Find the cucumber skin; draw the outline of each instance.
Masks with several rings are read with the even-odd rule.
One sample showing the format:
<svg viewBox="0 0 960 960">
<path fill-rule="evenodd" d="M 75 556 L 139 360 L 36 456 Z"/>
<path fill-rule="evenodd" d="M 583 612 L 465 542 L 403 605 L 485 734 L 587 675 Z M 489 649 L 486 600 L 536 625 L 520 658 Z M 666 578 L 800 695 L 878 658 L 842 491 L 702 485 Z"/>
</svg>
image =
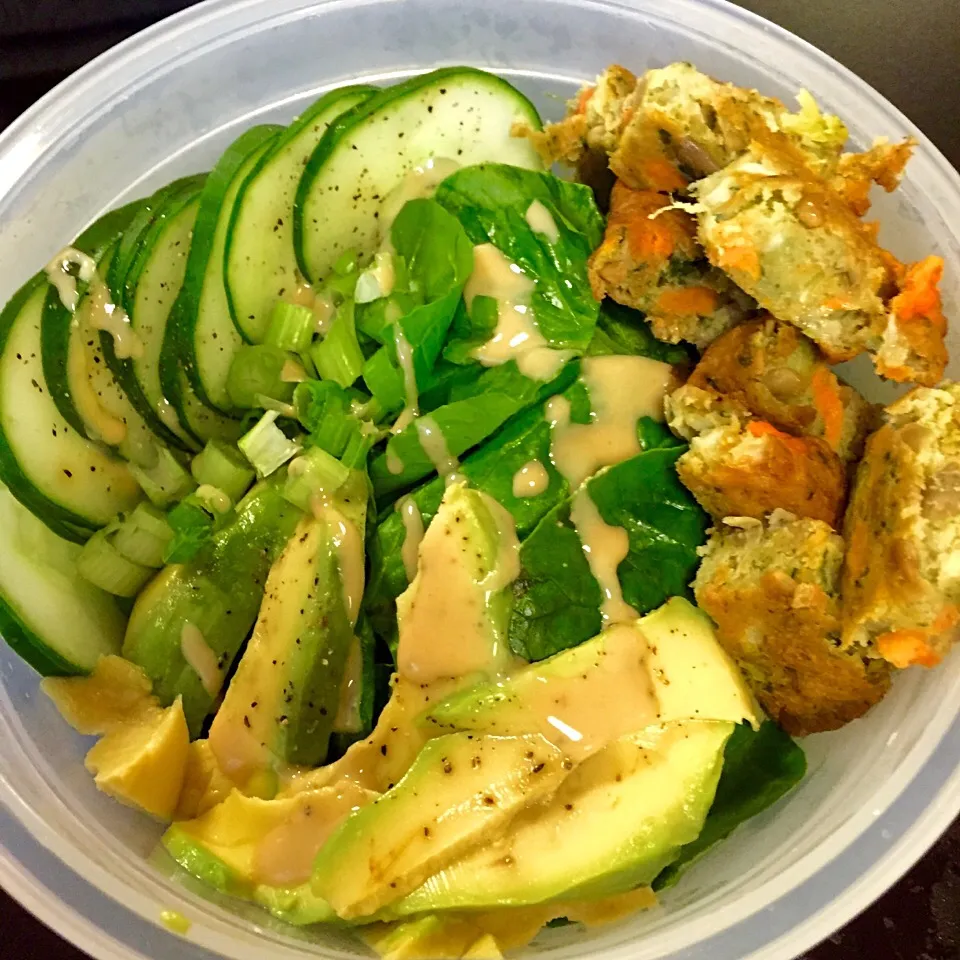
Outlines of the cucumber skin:
<svg viewBox="0 0 960 960">
<path fill-rule="evenodd" d="M 86 426 L 73 402 L 67 370 L 67 358 L 71 333 L 72 314 L 62 303 L 55 287 L 51 285 L 45 301 L 41 326 L 41 355 L 44 378 L 57 409 L 71 428 L 81 435 L 96 442 L 86 431 Z M 97 260 L 98 270 L 103 266 L 101 262 L 111 246 L 123 233 L 142 206 L 142 201 L 135 201 L 106 214 L 80 234 L 71 246 Z"/>
<path fill-rule="evenodd" d="M 251 128 L 231 143 L 209 175 L 201 193 L 200 205 L 187 262 L 182 290 L 171 317 L 180 365 L 186 374 L 191 387 L 203 404 L 220 413 L 230 415 L 232 411 L 224 410 L 211 401 L 199 374 L 194 333 L 202 288 L 224 197 L 238 171 L 252 154 L 271 138 L 277 136 L 284 129 L 279 125 L 265 124 Z"/>
<path fill-rule="evenodd" d="M 75 676 L 82 671 L 48 647 L 20 618 L 4 599 L 0 596 L 0 635 L 15 654 L 43 676 Z"/>
<path fill-rule="evenodd" d="M 21 503 L 58 535 L 73 542 L 83 543 L 94 533 L 94 528 L 83 519 L 40 493 L 23 472 L 10 447 L 6 434 L 0 420 L 0 479 L 17 499 Z M 14 294 L 0 313 L 0 356 L 2 356 L 10 331 L 22 308 L 38 290 L 47 283 L 46 276 L 42 272 L 35 275 Z"/>
<path fill-rule="evenodd" d="M 365 99 L 342 113 L 341 117 L 381 92 L 379 88 L 367 85 L 359 84 L 334 89 L 313 103 L 298 119 L 294 121 L 260 159 L 246 177 L 237 194 L 227 230 L 224 252 L 224 283 L 228 307 L 235 328 L 246 343 L 254 343 L 240 321 L 238 311 L 233 298 L 228 280 L 228 267 L 236 226 L 246 191 L 256 178 L 277 154 L 287 146 L 307 127 L 311 125 L 319 114 L 326 112 L 340 100 L 346 97 L 365 95 Z M 293 243 L 295 255 L 299 263 L 298 242 L 294 226 Z M 336 122 L 336 118 L 328 125 L 327 130 Z"/>
<path fill-rule="evenodd" d="M 291 534 L 303 513 L 281 497 L 277 481 L 259 484 L 239 503 L 235 517 L 162 593 L 152 597 L 148 584 L 129 619 L 122 655 L 142 667 L 154 683 L 153 691 L 165 706 L 181 696 L 192 739 L 197 737 L 215 699 L 205 691 L 196 673 L 187 665 L 180 648 L 181 630 L 194 611 L 208 610 L 222 598 L 229 598 L 229 623 L 221 616 L 215 639 L 210 631 L 205 635 L 208 642 L 216 639 L 215 653 L 224 658 L 223 672 L 230 668 L 255 621 L 262 600 L 264 584 L 270 567 Z M 141 609 L 141 601 L 150 601 L 149 609 Z M 204 602 L 208 596 L 214 603 Z"/>
<path fill-rule="evenodd" d="M 118 248 L 105 278 L 113 300 L 129 313 L 130 309 L 130 293 L 135 291 L 132 274 L 135 269 L 138 277 L 143 265 L 143 249 L 153 225 L 175 199 L 195 194 L 202 184 L 205 175 L 201 174 L 180 179 L 161 189 L 145 201 L 123 234 Z M 136 377 L 132 362 L 128 359 L 121 359 L 116 356 L 111 335 L 104 331 L 99 334 L 104 358 L 125 393 L 157 438 L 166 445 L 185 452 L 192 452 L 189 444 L 165 425 L 146 397 Z"/>
<path fill-rule="evenodd" d="M 486 71 L 474 67 L 456 66 L 439 69 L 425 74 L 417 75 L 384 90 L 337 118 L 327 129 L 308 161 L 299 183 L 293 209 L 293 239 L 298 268 L 303 276 L 311 283 L 323 278 L 314 277 L 306 262 L 303 250 L 304 223 L 307 201 L 318 173 L 333 152 L 341 136 L 356 124 L 362 123 L 369 115 L 399 97 L 412 93 L 445 79 L 454 79 L 467 75 L 481 76 L 487 80 L 497 80 L 509 86 L 508 82 Z M 529 107 L 529 120 L 535 121 L 535 126 L 539 129 L 541 125 L 538 112 L 532 103 L 512 86 L 518 101 L 525 101 Z"/>
</svg>

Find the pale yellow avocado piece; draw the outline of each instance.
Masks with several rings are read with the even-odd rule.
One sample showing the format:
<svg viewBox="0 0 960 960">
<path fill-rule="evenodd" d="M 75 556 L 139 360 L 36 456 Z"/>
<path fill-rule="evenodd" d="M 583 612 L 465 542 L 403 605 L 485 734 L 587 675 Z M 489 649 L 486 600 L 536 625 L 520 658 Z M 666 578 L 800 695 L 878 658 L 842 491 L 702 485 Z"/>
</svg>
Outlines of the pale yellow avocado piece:
<svg viewBox="0 0 960 960">
<path fill-rule="evenodd" d="M 83 735 L 101 735 L 127 722 L 136 721 L 146 711 L 159 708 L 159 703 L 151 693 L 151 682 L 141 668 L 119 656 L 111 655 L 100 658 L 91 674 L 87 676 L 43 679 L 40 687 L 51 699 L 68 724 Z"/>
<path fill-rule="evenodd" d="M 501 960 L 502 954 L 495 938 L 489 934 L 485 934 L 474 943 L 463 955 L 464 960 Z"/>
<path fill-rule="evenodd" d="M 636 623 L 648 643 L 647 665 L 654 682 L 660 709 L 659 723 L 687 719 L 747 722 L 759 730 L 761 713 L 739 669 L 719 643 L 710 618 L 685 598 L 675 597 L 641 619 Z"/>
<path fill-rule="evenodd" d="M 175 815 L 175 820 L 192 820 L 202 815 L 226 799 L 235 786 L 222 772 L 207 739 L 201 739 L 190 743 L 184 780 Z"/>
<path fill-rule="evenodd" d="M 189 750 L 189 734 L 180 698 L 163 711 L 148 709 L 136 719 L 114 726 L 87 754 L 85 765 L 90 772 L 95 774 L 95 782 L 99 789 L 123 803 L 139 808 L 162 820 L 170 820 L 176 808 L 184 778 Z"/>
<path fill-rule="evenodd" d="M 259 885 L 282 887 L 295 886 L 309 879 L 316 854 L 343 819 L 358 807 L 377 797 L 355 783 L 344 782 L 337 785 L 270 800 L 245 795 L 234 788 L 223 801 L 195 819 L 175 823 L 164 836 L 163 844 L 179 863 L 187 858 L 216 859 L 229 871 L 228 882 L 229 892 L 240 890 L 250 891 Z"/>
</svg>

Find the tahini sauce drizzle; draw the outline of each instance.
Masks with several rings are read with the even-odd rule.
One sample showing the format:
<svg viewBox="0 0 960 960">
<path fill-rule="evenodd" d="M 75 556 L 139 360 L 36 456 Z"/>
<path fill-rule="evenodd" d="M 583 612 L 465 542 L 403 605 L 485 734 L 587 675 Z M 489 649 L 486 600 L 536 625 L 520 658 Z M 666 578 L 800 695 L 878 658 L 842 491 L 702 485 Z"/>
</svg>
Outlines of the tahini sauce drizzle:
<svg viewBox="0 0 960 960">
<path fill-rule="evenodd" d="M 344 780 L 333 786 L 299 794 L 291 801 L 291 810 L 285 820 L 267 833 L 254 849 L 253 860 L 253 874 L 261 883 L 277 887 L 286 887 L 299 885 L 309 880 L 316 855 L 333 832 L 348 815 L 375 797 L 352 780 Z"/>
<path fill-rule="evenodd" d="M 474 351 L 474 355 L 484 366 L 497 366 L 514 359 L 522 374 L 532 379 L 546 381 L 553 379 L 572 355 L 572 351 L 552 349 L 537 327 L 529 302 L 535 287 L 534 282 L 522 272 L 519 266 L 511 262 L 491 243 L 474 246 L 474 268 L 464 288 L 464 299 L 469 310 L 477 296 L 486 296 L 496 299 L 498 304 L 498 321 L 493 337 Z"/>
<path fill-rule="evenodd" d="M 645 416 L 662 421 L 664 396 L 673 383 L 674 374 L 671 365 L 641 357 L 610 356 L 585 358 L 581 376 L 589 391 L 592 409 L 590 422 L 585 424 L 570 423 L 570 402 L 562 396 L 553 397 L 546 406 L 546 415 L 552 426 L 551 460 L 575 492 L 570 517 L 577 530 L 590 568 L 600 587 L 603 597 L 601 612 L 605 625 L 636 618 L 637 612 L 623 600 L 617 569 L 630 550 L 626 530 L 606 524 L 582 483 L 599 469 L 621 462 L 639 453 L 641 449 L 636 427 L 637 420 Z"/>
<path fill-rule="evenodd" d="M 535 675 L 535 681 L 524 689 L 522 708 L 532 727 L 577 762 L 621 736 L 659 721 L 660 705 L 647 660 L 649 650 L 645 639 L 637 626 L 631 623 L 620 623 L 610 627 L 604 634 L 602 647 L 587 671 L 576 671 L 566 676 L 547 671 Z"/>
<path fill-rule="evenodd" d="M 219 693 L 223 679 L 217 655 L 206 642 L 203 634 L 197 626 L 187 621 L 182 627 L 180 641 L 181 652 L 187 664 L 197 675 L 205 691 L 211 696 L 215 696 Z"/>
<path fill-rule="evenodd" d="M 340 696 L 333 729 L 340 731 L 357 731 L 358 718 L 358 705 L 362 691 L 363 671 L 363 654 L 360 640 L 355 635 L 351 642 L 340 690 Z"/>
<path fill-rule="evenodd" d="M 384 235 L 388 235 L 389 230 L 400 211 L 409 200 L 432 197 L 441 182 L 459 169 L 459 164 L 451 159 L 440 157 L 431 157 L 408 173 L 401 182 L 388 193 L 381 203 L 379 221 Z"/>
<path fill-rule="evenodd" d="M 396 508 L 400 515 L 403 523 L 405 534 L 401 550 L 401 554 L 408 582 L 412 582 L 417 573 L 418 553 L 424 534 L 424 525 L 422 516 L 415 500 L 411 497 L 406 497 L 398 501 Z"/>
<path fill-rule="evenodd" d="M 552 244 L 556 244 L 559 239 L 559 230 L 554 219 L 547 207 L 540 200 L 534 200 L 527 209 L 524 219 L 533 231 L 542 235 Z"/>
<path fill-rule="evenodd" d="M 537 496 L 543 493 L 549 485 L 549 475 L 543 464 L 538 460 L 534 459 L 526 464 L 514 474 L 512 486 L 513 495 L 518 498 L 525 498 Z"/>
<path fill-rule="evenodd" d="M 491 596 L 509 585 L 519 573 L 519 547 L 511 515 L 492 499 L 484 497 L 500 530 L 498 554 L 481 580 L 474 577 L 475 561 L 464 562 L 464 552 L 476 550 L 467 538 L 457 534 L 456 514 L 445 524 L 432 523 L 427 529 L 420 546 L 417 576 L 414 583 L 397 601 L 400 630 L 398 654 L 398 668 L 401 678 L 424 684 L 446 677 L 457 677 L 486 672 L 502 655 L 497 638 L 491 636 L 486 608 Z"/>
<path fill-rule="evenodd" d="M 363 592 L 365 579 L 363 546 L 361 534 L 354 522 L 348 518 L 332 504 L 322 499 L 317 499 L 311 505 L 313 516 L 327 525 L 336 553 L 342 584 L 344 605 L 352 624 L 356 623 Z"/>
<path fill-rule="evenodd" d="M 449 452 L 444 434 L 435 420 L 430 416 L 420 417 L 416 422 L 416 427 L 421 448 L 434 466 L 438 474 L 446 479 L 447 486 L 463 479 L 458 472 L 460 464 L 458 458 Z"/>
</svg>

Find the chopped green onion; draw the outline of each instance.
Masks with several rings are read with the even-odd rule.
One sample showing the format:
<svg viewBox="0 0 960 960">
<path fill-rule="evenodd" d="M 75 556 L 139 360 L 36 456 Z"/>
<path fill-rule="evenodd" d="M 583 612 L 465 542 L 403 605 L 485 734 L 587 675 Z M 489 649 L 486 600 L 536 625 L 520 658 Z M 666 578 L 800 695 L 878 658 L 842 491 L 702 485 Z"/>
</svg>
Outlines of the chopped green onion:
<svg viewBox="0 0 960 960">
<path fill-rule="evenodd" d="M 358 263 L 358 256 L 356 250 L 345 250 L 337 259 L 333 265 L 333 272 L 339 276 L 346 276 L 357 271 Z"/>
<path fill-rule="evenodd" d="M 379 431 L 371 424 L 365 423 L 351 436 L 341 458 L 342 463 L 348 468 L 359 470 L 365 469 L 367 458 L 370 451 L 379 438 Z"/>
<path fill-rule="evenodd" d="M 308 382 L 298 385 L 293 396 L 297 419 L 310 434 L 310 444 L 322 448 L 335 457 L 340 456 L 353 430 L 353 419 L 350 412 L 350 403 L 347 395 L 333 380 Z"/>
<path fill-rule="evenodd" d="M 312 502 L 316 496 L 330 496 L 343 485 L 350 476 L 350 470 L 337 459 L 319 447 L 312 447 L 290 463 L 282 494 L 288 501 L 306 511 L 310 510 Z"/>
<path fill-rule="evenodd" d="M 345 301 L 339 308 L 329 330 L 323 340 L 314 344 L 311 350 L 311 356 L 320 377 L 325 380 L 331 380 L 345 388 L 353 384 L 359 377 L 364 364 L 364 357 L 357 339 L 354 320 L 354 306 L 352 301 Z"/>
<path fill-rule="evenodd" d="M 308 347 L 316 330 L 316 324 L 312 309 L 304 306 L 280 301 L 274 307 L 264 339 L 264 343 L 287 351 L 298 352 Z"/>
<path fill-rule="evenodd" d="M 375 255 L 374 263 L 358 276 L 354 293 L 354 298 L 357 304 L 368 303 L 389 296 L 395 286 L 396 274 L 393 255 L 388 251 L 382 250 Z"/>
<path fill-rule="evenodd" d="M 292 404 L 274 400 L 273 398 L 258 394 L 257 399 L 258 406 L 267 411 L 273 411 L 284 417 L 291 419 L 295 419 L 296 415 L 296 409 Z"/>
<path fill-rule="evenodd" d="M 254 481 L 255 474 L 236 446 L 212 438 L 206 445 L 202 451 L 194 457 L 191 466 L 191 472 L 198 485 L 209 485 L 220 489 L 234 502 L 238 501 Z"/>
<path fill-rule="evenodd" d="M 166 517 L 174 533 L 174 537 L 165 549 L 164 560 L 168 563 L 184 563 L 194 558 L 210 540 L 217 526 L 218 517 L 195 495 L 191 495 L 173 508 Z"/>
<path fill-rule="evenodd" d="M 86 543 L 77 559 L 77 570 L 86 580 L 109 593 L 123 597 L 132 597 L 136 595 L 154 572 L 152 568 L 135 562 L 123 556 L 111 541 L 115 528 L 111 525 L 96 532 Z"/>
<path fill-rule="evenodd" d="M 406 404 L 406 387 L 403 374 L 394 362 L 387 346 L 383 346 L 366 361 L 362 370 L 363 378 L 370 392 L 384 410 L 391 412 L 400 410 Z"/>
<path fill-rule="evenodd" d="M 275 423 L 278 416 L 277 411 L 268 411 L 260 419 L 255 426 L 238 441 L 238 446 L 260 477 L 268 476 L 293 457 L 300 451 L 300 445 L 287 437 Z"/>
<path fill-rule="evenodd" d="M 169 525 L 164 514 L 152 504 L 140 503 L 134 509 L 119 525 L 113 536 L 113 545 L 122 556 L 138 564 L 155 568 L 161 567 L 164 562 L 164 552 L 173 535 L 173 531 Z"/>
<path fill-rule="evenodd" d="M 258 406 L 257 395 L 261 394 L 283 402 L 289 402 L 294 388 L 293 384 L 283 379 L 284 369 L 291 357 L 287 352 L 274 345 L 262 344 L 240 346 L 228 371 L 227 388 L 232 404 L 241 409 L 250 409 Z"/>
<path fill-rule="evenodd" d="M 156 464 L 147 469 L 133 463 L 129 463 L 129 469 L 150 500 L 159 507 L 165 507 L 171 503 L 181 499 L 194 488 L 195 483 L 191 475 L 168 448 L 160 447 Z"/>
</svg>

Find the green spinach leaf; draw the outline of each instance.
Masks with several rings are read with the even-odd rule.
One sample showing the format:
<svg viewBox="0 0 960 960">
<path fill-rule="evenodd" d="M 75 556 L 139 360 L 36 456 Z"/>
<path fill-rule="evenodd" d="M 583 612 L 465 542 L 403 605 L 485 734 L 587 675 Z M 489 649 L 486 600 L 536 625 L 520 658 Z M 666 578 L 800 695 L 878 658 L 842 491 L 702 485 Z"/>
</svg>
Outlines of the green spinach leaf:
<svg viewBox="0 0 960 960">
<path fill-rule="evenodd" d="M 586 481 L 586 489 L 605 523 L 627 530 L 630 551 L 617 570 L 624 599 L 641 614 L 655 608 L 673 595 L 687 595 L 697 562 L 697 547 L 704 542 L 708 518 L 675 476 L 675 462 L 685 449 L 661 425 L 642 419 L 637 430 L 645 449 L 634 457 L 606 469 Z M 539 660 L 579 644 L 600 632 L 600 589 L 590 571 L 580 541 L 570 520 L 569 500 L 546 516 L 520 547 L 521 573 L 514 586 L 514 606 L 510 628 L 510 643 L 515 652 L 530 660 Z"/>
<path fill-rule="evenodd" d="M 459 222 L 432 199 L 414 199 L 404 205 L 391 228 L 391 239 L 397 261 L 395 289 L 384 303 L 381 328 L 375 329 L 371 314 L 365 318 L 363 331 L 384 344 L 364 365 L 363 376 L 369 390 L 386 411 L 394 412 L 403 407 L 406 397 L 403 369 L 397 355 L 396 334 L 400 330 L 408 345 L 417 385 L 426 385 L 442 350 L 465 283 L 473 267 L 472 246 Z M 391 303 L 399 319 L 387 322 Z"/>
<path fill-rule="evenodd" d="M 591 292 L 587 274 L 587 260 L 602 238 L 603 220 L 589 188 L 562 180 L 548 173 L 531 171 L 503 164 L 489 163 L 464 168 L 447 178 L 438 188 L 435 200 L 458 218 L 473 244 L 493 243 L 510 261 L 518 265 L 535 284 L 530 305 L 539 330 L 551 347 L 584 352 L 594 332 L 599 307 Z M 457 362 L 472 362 L 472 350 L 488 339 L 497 319 L 488 298 L 476 299 L 469 314 L 463 309 L 457 314 L 453 340 L 445 352 L 448 359 Z M 527 211 L 537 201 L 547 210 L 557 231 L 555 237 L 535 230 L 527 220 Z"/>
<path fill-rule="evenodd" d="M 639 355 L 675 365 L 691 365 L 696 362 L 696 351 L 688 344 L 671 344 L 658 340 L 653 334 L 643 314 L 638 311 L 623 306 L 606 298 L 601 305 L 596 330 L 586 352 L 586 356 L 621 355 Z"/>
<path fill-rule="evenodd" d="M 681 848 L 679 859 L 662 871 L 653 882 L 654 890 L 661 890 L 674 885 L 685 870 L 715 844 L 729 836 L 738 825 L 760 813 L 781 798 L 805 776 L 806 759 L 801 748 L 773 722 L 767 720 L 757 732 L 747 724 L 739 724 L 725 747 L 724 763 L 713 804 L 698 839 Z"/>
</svg>

